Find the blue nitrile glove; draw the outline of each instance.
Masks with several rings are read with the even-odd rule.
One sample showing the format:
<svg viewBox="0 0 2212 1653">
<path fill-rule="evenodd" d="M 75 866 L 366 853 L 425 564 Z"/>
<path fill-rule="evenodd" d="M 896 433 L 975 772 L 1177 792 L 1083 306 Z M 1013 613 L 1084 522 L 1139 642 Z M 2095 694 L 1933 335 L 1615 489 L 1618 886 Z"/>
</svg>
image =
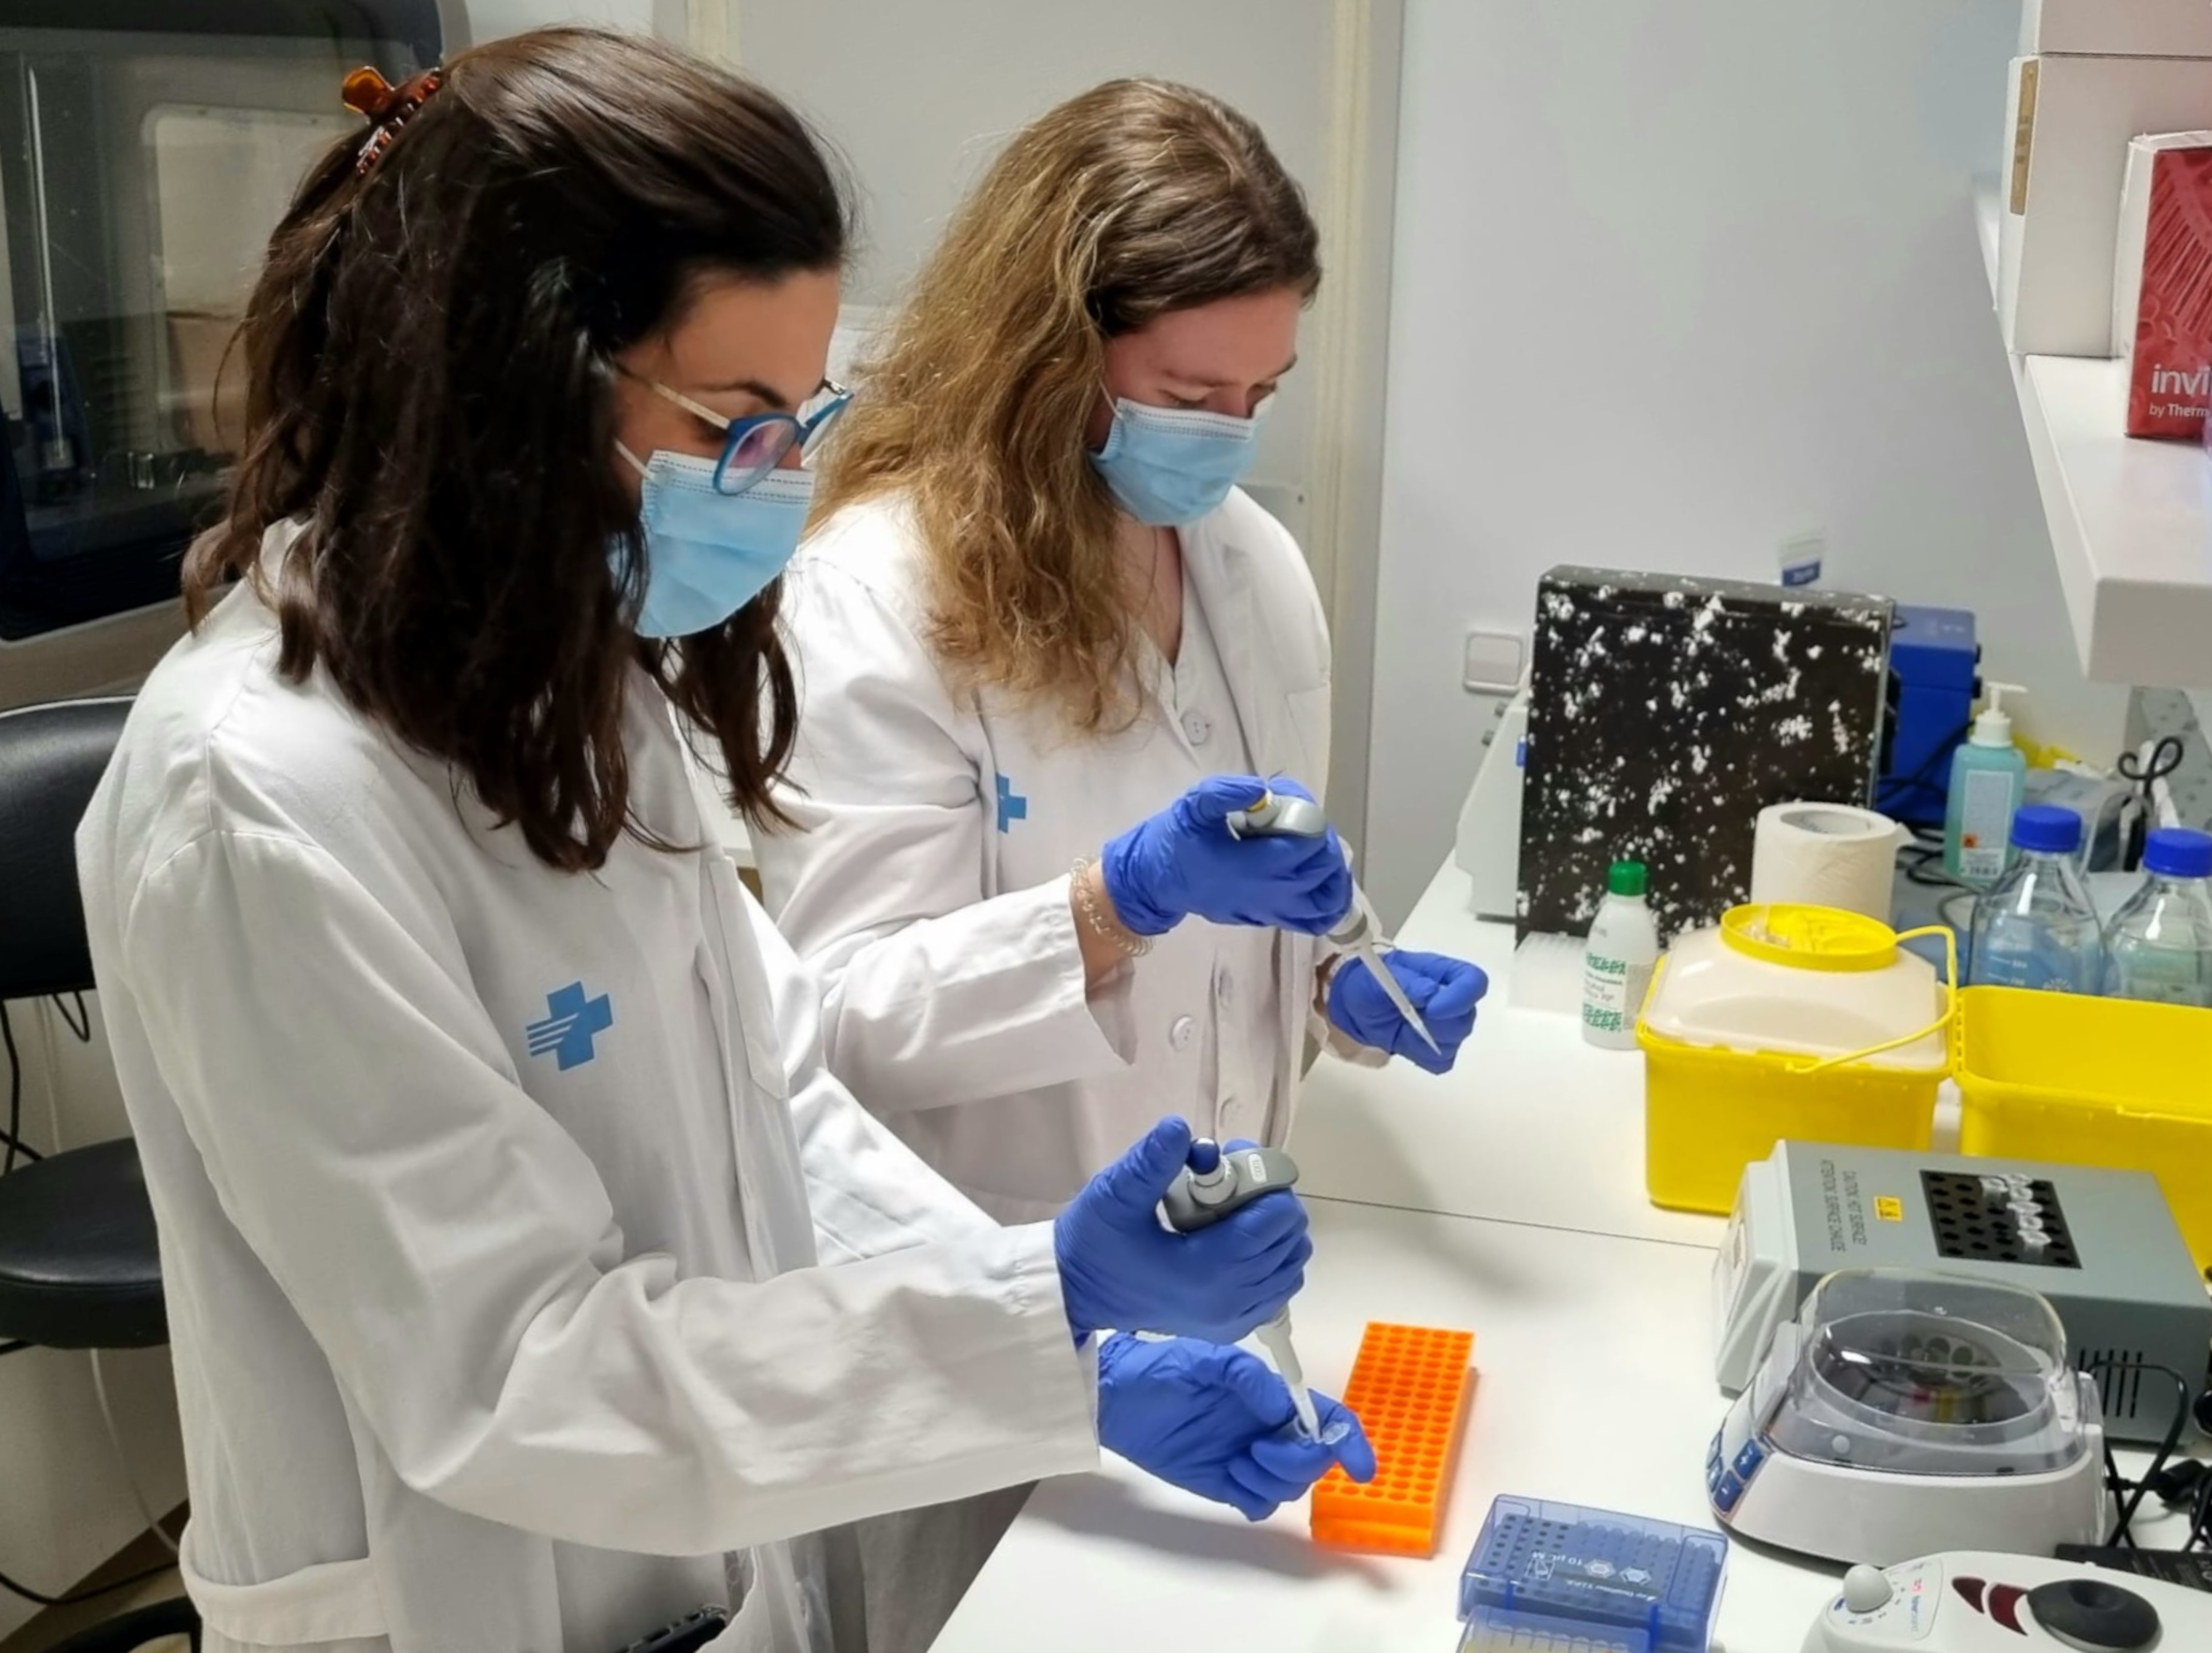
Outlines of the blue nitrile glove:
<svg viewBox="0 0 2212 1653">
<path fill-rule="evenodd" d="M 1376 1472 L 1376 1456 L 1356 1417 L 1337 1401 L 1313 1393 L 1322 1438 L 1307 1440 L 1297 1427 L 1291 1396 L 1281 1378 L 1257 1357 L 1240 1349 L 1190 1340 L 1150 1341 L 1123 1335 L 1107 1340 L 1099 1353 L 1098 1425 L 1101 1444 L 1170 1484 L 1236 1508 L 1250 1521 L 1265 1520 L 1282 1504 L 1296 1500 L 1338 1462 L 1355 1481 L 1369 1482 Z"/>
<path fill-rule="evenodd" d="M 1476 1006 L 1488 990 L 1486 973 L 1472 963 L 1434 953 L 1394 951 L 1383 954 L 1384 962 L 1416 1008 L 1439 1048 L 1434 1050 L 1408 1025 L 1362 958 L 1346 957 L 1330 979 L 1327 1004 L 1329 1022 L 1356 1042 L 1406 1058 L 1434 1074 L 1449 1072 L 1476 1020 Z"/>
<path fill-rule="evenodd" d="M 1065 1309 L 1078 1335 L 1109 1329 L 1159 1332 L 1233 1343 L 1270 1318 L 1302 1287 L 1304 1265 L 1311 1254 L 1305 1209 L 1291 1189 L 1266 1193 L 1212 1226 L 1185 1235 L 1169 1230 L 1158 1212 L 1158 1203 L 1186 1163 L 1193 1136 L 1183 1119 L 1164 1119 L 1137 1146 L 1092 1179 L 1054 1221 L 1054 1243 Z"/>
<path fill-rule="evenodd" d="M 1352 878 L 1343 848 L 1333 829 L 1319 838 L 1259 836 L 1239 841 L 1226 826 L 1229 814 L 1255 806 L 1270 791 L 1310 798 L 1296 782 L 1243 776 L 1213 776 L 1198 783 L 1168 808 L 1106 844 L 1098 865 L 1107 893 L 1122 922 L 1138 936 L 1158 936 L 1191 915 L 1220 924 L 1281 928 L 1308 934 L 1323 934 L 1342 919 L 1352 902 Z"/>
</svg>

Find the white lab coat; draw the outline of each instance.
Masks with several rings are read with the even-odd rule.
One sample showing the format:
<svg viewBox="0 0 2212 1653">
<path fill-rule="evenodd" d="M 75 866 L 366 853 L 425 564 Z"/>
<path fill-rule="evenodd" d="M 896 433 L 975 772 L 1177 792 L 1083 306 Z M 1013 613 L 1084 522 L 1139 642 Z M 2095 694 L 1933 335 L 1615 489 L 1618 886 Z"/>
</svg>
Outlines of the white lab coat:
<svg viewBox="0 0 2212 1653">
<path fill-rule="evenodd" d="M 434 762 L 401 751 L 346 706 L 320 672 L 300 689 L 276 679 L 272 617 L 242 588 L 153 673 L 78 837 L 94 956 L 119 1074 L 158 1216 L 193 1512 L 183 1564 L 215 1653 L 312 1647 L 330 1653 L 605 1653 L 706 1602 L 744 1601 L 724 1649 L 794 1653 L 827 1647 L 820 1528 L 1095 1464 L 1095 1373 L 1069 1337 L 1047 1230 L 996 1228 L 856 1107 L 818 1060 L 817 994 L 716 849 L 658 853 L 625 837 L 597 876 L 563 876 L 538 863 Z M 672 842 L 710 843 L 664 701 L 641 674 L 627 718 L 633 810 Z"/>
<path fill-rule="evenodd" d="M 1051 709 L 950 687 L 930 647 L 918 534 L 902 501 L 852 506 L 812 533 L 787 580 L 786 612 L 802 686 L 799 744 L 779 799 L 799 830 L 753 832 L 765 898 L 787 937 L 826 984 L 825 1047 L 831 1067 L 867 1106 L 987 1211 L 1007 1222 L 1048 1216 L 1164 1112 L 1182 1111 L 1202 1133 L 1279 1142 L 1288 1134 L 1322 949 L 1309 939 L 1278 933 L 1271 951 L 1277 1021 L 1261 1095 L 1209 1090 L 1200 1030 L 1256 985 L 1237 978 L 1228 932 L 1189 920 L 1089 1000 L 1068 890 L 1072 862 L 1170 803 L 1203 775 L 1239 768 L 1154 708 L 1130 734 L 1088 740 L 1067 734 Z M 1241 492 L 1181 534 L 1184 573 L 1212 629 L 1252 770 L 1291 775 L 1319 793 L 1328 763 L 1329 647 L 1321 604 L 1295 541 L 1273 518 Z M 1001 778 L 1018 813 L 1001 811 Z"/>
</svg>

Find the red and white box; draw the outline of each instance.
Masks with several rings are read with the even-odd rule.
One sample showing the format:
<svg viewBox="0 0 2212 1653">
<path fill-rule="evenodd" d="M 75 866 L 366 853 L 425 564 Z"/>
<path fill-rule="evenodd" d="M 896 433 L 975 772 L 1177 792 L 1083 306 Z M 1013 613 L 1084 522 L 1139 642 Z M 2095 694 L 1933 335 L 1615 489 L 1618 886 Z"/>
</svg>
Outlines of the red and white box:
<svg viewBox="0 0 2212 1653">
<path fill-rule="evenodd" d="M 2137 137 L 2130 148 L 2118 227 L 2113 302 L 2113 347 L 2129 363 L 2125 432 L 2131 436 L 2203 441 L 2212 399 L 2212 131 Z"/>
</svg>

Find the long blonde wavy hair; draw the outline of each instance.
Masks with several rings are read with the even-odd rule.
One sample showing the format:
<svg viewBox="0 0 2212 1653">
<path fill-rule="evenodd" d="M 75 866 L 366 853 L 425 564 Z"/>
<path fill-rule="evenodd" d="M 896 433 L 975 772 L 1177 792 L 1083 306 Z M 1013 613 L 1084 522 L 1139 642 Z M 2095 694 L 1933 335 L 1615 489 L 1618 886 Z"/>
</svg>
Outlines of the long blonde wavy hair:
<svg viewBox="0 0 2212 1653">
<path fill-rule="evenodd" d="M 1056 707 L 1071 730 L 1087 735 L 1127 726 L 1139 708 L 1127 664 L 1138 619 L 1116 552 L 1116 506 L 1086 459 L 1085 430 L 1102 398 L 1105 343 L 1170 311 L 1286 288 L 1310 299 L 1320 280 L 1316 230 L 1301 195 L 1252 122 L 1206 93 L 1155 80 L 1109 82 L 1060 106 L 1017 134 L 963 205 L 859 374 L 863 389 L 823 458 L 816 508 L 823 518 L 856 501 L 895 495 L 910 503 L 924 544 L 930 642 L 950 679 Z"/>
</svg>

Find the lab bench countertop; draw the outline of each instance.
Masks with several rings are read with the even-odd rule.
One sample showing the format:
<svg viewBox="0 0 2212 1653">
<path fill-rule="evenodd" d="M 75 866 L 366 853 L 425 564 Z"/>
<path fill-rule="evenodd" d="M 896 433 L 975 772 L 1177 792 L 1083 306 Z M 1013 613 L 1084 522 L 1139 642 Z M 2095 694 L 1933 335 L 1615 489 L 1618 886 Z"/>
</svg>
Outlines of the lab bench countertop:
<svg viewBox="0 0 2212 1653">
<path fill-rule="evenodd" d="M 1727 1408 L 1710 1372 L 1709 1251 L 1698 1247 L 1319 1200 L 1311 1202 L 1316 1256 L 1292 1315 L 1307 1376 L 1323 1392 L 1340 1393 L 1366 1322 L 1384 1320 L 1472 1330 L 1475 1374 L 1436 1557 L 1426 1560 L 1341 1552 L 1314 1545 L 1303 1500 L 1260 1524 L 1152 1480 L 1110 1456 L 1102 1474 L 1048 1481 L 1034 1495 L 937 1644 L 938 1653 L 1121 1653 L 1145 1645 L 1302 1653 L 1445 1653 L 1455 1644 L 1459 1576 L 1493 1496 L 1503 1493 L 1555 1498 L 1705 1527 L 1703 1462 Z M 1835 1571 L 1735 1549 L 1719 1628 L 1729 1653 L 1792 1653 L 1835 1585 Z"/>
<path fill-rule="evenodd" d="M 1722 1218 L 1656 1210 L 1644 1194 L 1642 1059 L 1585 1045 L 1575 1017 L 1513 1000 L 1511 927 L 1473 917 L 1467 877 L 1448 863 L 1397 936 L 1401 945 L 1466 957 L 1490 972 L 1493 987 L 1454 1073 L 1436 1079 L 1404 1062 L 1364 1070 L 1323 1056 L 1307 1080 L 1291 1141 L 1311 1211 L 1316 1253 L 1292 1313 L 1301 1360 L 1316 1389 L 1340 1394 L 1367 1322 L 1379 1319 L 1474 1332 L 1474 1382 L 1437 1554 L 1425 1560 L 1334 1552 L 1311 1542 L 1304 1500 L 1255 1527 L 1228 1510 L 1162 1486 L 1109 1455 L 1101 1474 L 1046 1482 L 1034 1495 L 937 1643 L 937 1653 L 1121 1653 L 1144 1646 L 1269 1650 L 1271 1653 L 1446 1653 L 1457 1644 L 1457 1582 L 1492 1498 L 1502 1493 L 1556 1499 L 1711 1528 L 1702 1467 L 1728 1406 L 1713 1376 L 1712 1264 L 1725 1227 Z M 1843 1569 L 1732 1543 L 1717 1643 L 1729 1653 L 1796 1653 Z"/>
<path fill-rule="evenodd" d="M 1513 927 L 1474 917 L 1467 875 L 1448 862 L 1395 938 L 1401 946 L 1468 958 L 1492 978 L 1475 1030 L 1450 1075 L 1433 1076 L 1403 1060 L 1370 1069 L 1323 1057 L 1305 1080 L 1291 1145 L 1301 1168 L 1301 1189 L 1315 1196 L 1592 1233 L 1716 1247 L 1722 1235 L 1718 1218 L 1656 1209 L 1645 1196 L 1643 1160 L 1643 1061 L 1639 1052 L 1602 1049 L 1584 1042 L 1576 1017 L 1512 1003 Z"/>
</svg>

